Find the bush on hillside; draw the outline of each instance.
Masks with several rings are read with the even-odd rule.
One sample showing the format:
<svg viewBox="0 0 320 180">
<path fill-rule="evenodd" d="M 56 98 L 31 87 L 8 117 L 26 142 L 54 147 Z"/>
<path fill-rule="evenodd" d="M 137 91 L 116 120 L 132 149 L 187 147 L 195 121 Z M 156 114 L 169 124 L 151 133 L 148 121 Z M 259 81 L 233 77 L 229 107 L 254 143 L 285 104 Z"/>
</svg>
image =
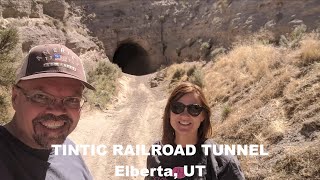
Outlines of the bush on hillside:
<svg viewBox="0 0 320 180">
<path fill-rule="evenodd" d="M 179 68 L 177 69 L 176 69 L 172 77 L 171 82 L 172 83 L 174 83 L 180 80 L 185 74 L 186 73 L 184 69 Z"/>
<path fill-rule="evenodd" d="M 191 67 L 187 72 L 187 77 L 188 75 L 187 81 L 191 82 L 192 83 L 197 85 L 202 88 L 204 87 L 204 77 L 202 72 L 200 68 L 194 65 L 194 66 Z"/>
<path fill-rule="evenodd" d="M 3 86 L 7 86 L 13 83 L 15 78 L 15 74 L 14 63 L 16 59 L 12 56 L 11 52 L 13 51 L 16 46 L 18 42 L 18 34 L 16 29 L 12 28 L 11 29 L 5 30 L 0 31 L 0 81 L 0 85 Z"/>
<path fill-rule="evenodd" d="M 0 125 L 5 123 L 9 121 L 9 115 L 8 111 L 7 107 L 8 109 L 8 104 L 9 104 L 6 99 L 8 98 L 5 98 L 9 95 L 7 93 L 3 93 L 3 95 L 0 91 L 1 95 L 0 93 L 0 115 L 1 113 L 0 120 Z"/>
<path fill-rule="evenodd" d="M 295 27 L 293 31 L 288 35 L 287 36 L 281 35 L 280 37 L 279 44 L 284 47 L 293 48 L 297 47 L 304 34 L 305 34 L 307 29 L 306 25 L 302 24 L 300 25 Z"/>
<path fill-rule="evenodd" d="M 316 34 L 312 34 L 308 36 L 305 37 L 300 43 L 301 58 L 297 65 L 299 65 L 303 66 L 308 65 L 314 62 L 320 62 L 320 42 L 319 35 L 317 32 Z"/>
<path fill-rule="evenodd" d="M 8 92 L 9 87 L 14 83 L 15 77 L 15 71 L 14 63 L 16 60 L 12 53 L 18 42 L 18 34 L 16 29 L 12 28 L 4 30 L 0 30 L 0 115 L 1 113 L 0 120 L 0 124 L 2 124 L 6 122 L 8 122 L 9 118 L 8 108 L 9 104 L 8 100 L 10 95 Z"/>
<path fill-rule="evenodd" d="M 209 42 L 205 42 L 201 44 L 200 49 L 201 56 L 204 58 L 208 56 L 210 54 L 211 44 Z"/>
<path fill-rule="evenodd" d="M 88 77 L 89 75 L 88 82 L 91 83 L 96 89 L 96 91 L 90 91 L 86 92 L 85 96 L 87 97 L 89 103 L 91 104 L 98 105 L 102 108 L 106 108 L 106 105 L 110 102 L 112 98 L 116 93 L 116 81 L 121 75 L 121 70 L 117 65 L 112 63 L 109 61 L 101 61 L 96 68 L 88 72 Z"/>
<path fill-rule="evenodd" d="M 183 82 L 187 81 L 197 85 L 202 88 L 203 86 L 204 88 L 204 76 L 200 67 L 195 65 L 189 66 L 191 65 L 184 65 L 176 67 L 178 65 L 174 65 L 168 68 L 174 69 L 172 73 L 171 80 L 170 79 L 169 89 L 170 89 L 180 83 Z M 170 75 L 170 70 L 167 70 L 167 77 L 169 72 Z"/>
</svg>

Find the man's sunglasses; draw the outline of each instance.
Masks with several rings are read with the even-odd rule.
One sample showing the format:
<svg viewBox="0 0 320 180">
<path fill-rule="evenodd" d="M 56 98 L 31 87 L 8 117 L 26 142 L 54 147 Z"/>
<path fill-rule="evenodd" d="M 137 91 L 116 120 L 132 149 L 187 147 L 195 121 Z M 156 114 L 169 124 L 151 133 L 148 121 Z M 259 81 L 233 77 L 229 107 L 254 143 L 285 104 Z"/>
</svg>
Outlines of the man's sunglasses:
<svg viewBox="0 0 320 180">
<path fill-rule="evenodd" d="M 187 112 L 192 116 L 195 117 L 199 115 L 204 109 L 201 105 L 196 104 L 192 104 L 186 105 L 180 102 L 173 102 L 170 107 L 171 111 L 176 114 L 180 114 L 180 113 L 184 112 L 184 109 L 187 108 Z"/>
</svg>

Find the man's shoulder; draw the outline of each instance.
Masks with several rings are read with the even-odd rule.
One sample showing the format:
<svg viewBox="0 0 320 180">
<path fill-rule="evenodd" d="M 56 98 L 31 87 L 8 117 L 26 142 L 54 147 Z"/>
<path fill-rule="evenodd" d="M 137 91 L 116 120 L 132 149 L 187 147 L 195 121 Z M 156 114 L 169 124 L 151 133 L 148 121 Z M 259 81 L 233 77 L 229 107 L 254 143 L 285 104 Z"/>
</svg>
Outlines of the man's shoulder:
<svg viewBox="0 0 320 180">
<path fill-rule="evenodd" d="M 2 139 L 7 135 L 7 131 L 4 126 L 0 125 L 0 138 Z"/>
<path fill-rule="evenodd" d="M 77 146 L 70 138 L 66 138 L 63 144 L 56 144 L 52 145 L 52 151 L 49 159 L 70 159 L 83 159 L 81 158 L 80 149 L 79 152 L 79 156 L 78 154 L 77 156 L 78 150 L 77 153 L 70 153 L 70 148 L 74 149 L 78 149 L 75 147 Z"/>
<path fill-rule="evenodd" d="M 66 139 L 63 144 L 64 145 L 69 145 L 76 146 L 76 145 L 70 138 L 66 138 Z"/>
<path fill-rule="evenodd" d="M 3 126 L 0 126 L 0 146 L 3 146 L 4 141 L 8 140 L 7 139 L 5 136 L 5 131 L 4 133 L 5 130 Z"/>
<path fill-rule="evenodd" d="M 65 145 L 67 150 L 66 149 L 67 154 L 63 155 L 63 148 L 59 148 L 59 150 L 58 155 L 54 153 L 50 154 L 49 160 L 50 166 L 47 172 L 47 178 L 50 179 L 92 179 L 92 177 L 89 170 L 82 157 L 81 154 L 68 154 L 70 146 L 76 147 L 76 145 L 71 139 L 67 138 L 62 145 Z M 72 172 L 74 173 L 69 173 Z"/>
<path fill-rule="evenodd" d="M 0 148 L 1 152 L 2 152 L 9 149 L 10 147 L 10 142 L 14 141 L 13 140 L 9 133 L 4 127 L 5 126 L 0 126 Z"/>
<path fill-rule="evenodd" d="M 1 159 L 3 158 L 0 158 L 0 170 L 1 178 L 4 179 L 9 180 L 13 180 L 14 178 L 13 172 L 12 174 L 9 168 L 8 170 L 8 167 L 6 163 Z"/>
</svg>

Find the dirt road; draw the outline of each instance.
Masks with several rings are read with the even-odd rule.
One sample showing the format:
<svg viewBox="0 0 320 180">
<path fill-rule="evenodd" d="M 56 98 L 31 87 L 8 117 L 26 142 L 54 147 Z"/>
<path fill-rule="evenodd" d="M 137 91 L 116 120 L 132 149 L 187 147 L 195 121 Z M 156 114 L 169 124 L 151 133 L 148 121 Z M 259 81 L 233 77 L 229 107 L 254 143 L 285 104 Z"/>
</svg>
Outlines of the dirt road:
<svg viewBox="0 0 320 180">
<path fill-rule="evenodd" d="M 82 117 L 75 131 L 69 136 L 78 144 L 98 145 L 102 144 L 107 146 L 107 150 L 108 152 L 106 156 L 83 156 L 91 172 L 96 180 L 106 180 L 110 179 L 114 180 L 119 179 L 124 179 L 128 180 L 133 179 L 143 179 L 143 176 L 117 177 L 115 175 L 115 166 L 133 166 L 138 169 L 146 168 L 146 155 L 134 156 L 114 156 L 112 153 L 112 149 L 113 145 L 123 145 L 124 148 L 128 145 L 146 145 L 148 151 L 151 144 L 160 138 L 161 130 L 161 119 L 166 100 L 166 96 L 161 87 L 150 88 L 148 81 L 152 75 L 140 76 L 123 75 L 120 80 L 121 87 L 117 101 L 110 110 L 107 110 L 103 112 L 99 110 L 87 111 L 82 111 Z"/>
</svg>

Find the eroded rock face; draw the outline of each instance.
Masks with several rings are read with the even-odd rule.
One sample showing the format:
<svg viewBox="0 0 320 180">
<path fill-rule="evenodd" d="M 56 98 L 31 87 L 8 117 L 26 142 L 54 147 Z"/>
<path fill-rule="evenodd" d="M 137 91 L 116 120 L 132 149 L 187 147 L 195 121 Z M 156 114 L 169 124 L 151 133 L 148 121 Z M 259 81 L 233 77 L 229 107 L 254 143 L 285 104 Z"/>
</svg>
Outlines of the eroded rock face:
<svg viewBox="0 0 320 180">
<path fill-rule="evenodd" d="M 79 53 L 94 49 L 103 48 L 111 61 L 115 61 L 114 57 L 134 58 L 120 60 L 122 65 L 124 61 L 123 69 L 134 66 L 128 70 L 139 74 L 143 74 L 155 71 L 162 64 L 168 64 L 185 60 L 210 59 L 221 49 L 226 49 L 240 36 L 247 38 L 262 28 L 274 32 L 273 43 L 283 43 L 281 36 L 292 31 L 295 26 L 305 24 L 308 31 L 320 26 L 320 1 L 316 0 L 303 1 L 299 0 L 243 0 L 239 1 L 229 0 L 196 0 L 192 1 L 170 0 L 124 0 L 120 1 L 112 0 L 36 0 L 0 0 L 0 13 L 3 18 L 27 18 L 22 26 L 22 39 L 26 42 L 22 47 L 26 49 L 36 43 L 45 41 L 41 39 L 53 37 L 54 42 L 59 41 L 70 46 Z M 133 45 L 137 45 L 128 51 L 119 51 L 125 55 L 117 54 L 119 48 Z M 142 61 L 136 60 L 143 56 Z M 90 30 L 90 36 L 85 28 Z M 97 38 L 92 40 L 92 36 Z"/>
<path fill-rule="evenodd" d="M 65 17 L 68 13 L 68 4 L 63 0 L 53 0 L 43 3 L 43 13 L 57 19 L 64 20 Z"/>
<path fill-rule="evenodd" d="M 120 1 L 108 0 L 82 0 L 81 3 L 78 1 L 71 1 L 83 7 L 87 13 L 84 21 L 90 29 L 104 44 L 108 56 L 112 59 L 117 49 L 124 43 L 128 42 L 137 43 L 149 53 L 152 66 L 151 69 L 158 68 L 160 64 L 167 63 L 189 59 L 197 59 L 205 56 L 207 57 L 218 48 L 223 47 L 228 48 L 233 41 L 239 36 L 250 37 L 255 32 L 262 28 L 273 31 L 278 36 L 292 31 L 293 27 L 302 24 L 306 24 L 309 30 L 313 29 L 320 25 L 320 2 L 316 0 L 303 1 L 297 0 L 244 0 L 240 1 L 226 0 L 198 0 L 192 1 L 164 0 L 141 0 L 137 1 L 127 0 Z M 205 44 L 209 44 L 208 48 Z"/>
<path fill-rule="evenodd" d="M 19 18 L 28 17 L 31 13 L 31 1 L 28 2 L 16 0 L 5 1 L 7 0 L 2 0 L 0 1 L 1 9 L 1 13 L 3 18 Z"/>
<path fill-rule="evenodd" d="M 105 55 L 101 56 L 102 47 L 97 39 L 88 34 L 88 28 L 80 22 L 82 13 L 81 9 L 74 6 L 70 7 L 68 3 L 63 0 L 0 0 L 0 28 L 4 29 L 12 26 L 17 28 L 19 35 L 19 42 L 22 42 L 17 46 L 21 47 L 21 52 L 17 52 L 17 54 L 29 52 L 28 51 L 33 47 L 40 44 L 49 43 L 59 43 L 64 44 L 70 48 L 80 56 L 87 57 L 88 61 L 95 61 L 105 59 Z M 93 56 L 92 52 L 97 52 Z"/>
</svg>

